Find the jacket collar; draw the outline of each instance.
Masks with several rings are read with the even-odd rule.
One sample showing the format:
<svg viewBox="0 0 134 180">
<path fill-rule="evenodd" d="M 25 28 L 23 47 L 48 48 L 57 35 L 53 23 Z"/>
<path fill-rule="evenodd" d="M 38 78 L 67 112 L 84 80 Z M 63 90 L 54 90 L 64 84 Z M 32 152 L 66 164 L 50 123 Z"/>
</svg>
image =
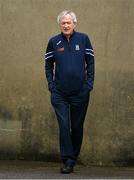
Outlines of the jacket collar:
<svg viewBox="0 0 134 180">
<path fill-rule="evenodd" d="M 61 32 L 61 37 L 62 35 L 63 39 L 67 40 L 66 36 Z M 74 30 L 70 37 L 71 40 L 72 38 L 75 34 L 76 32 Z"/>
</svg>

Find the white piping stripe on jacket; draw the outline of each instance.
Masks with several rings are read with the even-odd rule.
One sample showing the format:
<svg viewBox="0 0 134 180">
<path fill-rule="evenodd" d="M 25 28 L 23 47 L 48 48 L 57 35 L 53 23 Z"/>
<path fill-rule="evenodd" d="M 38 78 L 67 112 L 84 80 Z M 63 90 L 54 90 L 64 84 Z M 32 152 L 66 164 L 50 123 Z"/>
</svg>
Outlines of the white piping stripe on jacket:
<svg viewBox="0 0 134 180">
<path fill-rule="evenodd" d="M 84 50 L 91 51 L 93 52 L 93 49 L 86 49 Z"/>
<path fill-rule="evenodd" d="M 86 54 L 91 54 L 89 55 L 93 56 L 95 55 L 89 52 L 86 52 Z"/>
<path fill-rule="evenodd" d="M 62 42 L 60 41 L 56 43 L 58 45 Z"/>
<path fill-rule="evenodd" d="M 45 60 L 54 56 L 55 55 L 51 55 L 47 57 L 46 56 Z"/>
<path fill-rule="evenodd" d="M 46 56 L 54 52 L 55 51 L 53 51 L 46 53 L 45 56 Z"/>
</svg>

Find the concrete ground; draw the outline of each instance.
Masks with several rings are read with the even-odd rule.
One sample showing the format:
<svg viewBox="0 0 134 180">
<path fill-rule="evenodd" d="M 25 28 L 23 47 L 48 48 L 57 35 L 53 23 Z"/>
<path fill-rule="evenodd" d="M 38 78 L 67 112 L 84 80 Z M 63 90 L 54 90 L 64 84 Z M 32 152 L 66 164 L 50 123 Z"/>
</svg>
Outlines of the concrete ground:
<svg viewBox="0 0 134 180">
<path fill-rule="evenodd" d="M 60 163 L 41 162 L 39 161 L 6 161 L 2 161 L 4 160 L 0 161 L 0 179 L 134 179 L 134 167 L 86 167 L 81 165 L 77 165 L 75 168 L 74 173 L 65 175 L 61 174 L 60 173 L 59 169 L 61 165 Z"/>
</svg>

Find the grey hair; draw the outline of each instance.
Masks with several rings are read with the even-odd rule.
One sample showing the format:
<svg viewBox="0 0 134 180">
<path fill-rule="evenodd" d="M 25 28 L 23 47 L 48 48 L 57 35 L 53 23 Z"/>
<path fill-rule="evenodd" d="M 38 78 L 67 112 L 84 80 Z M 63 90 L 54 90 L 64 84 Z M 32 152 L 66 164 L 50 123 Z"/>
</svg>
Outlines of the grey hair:
<svg viewBox="0 0 134 180">
<path fill-rule="evenodd" d="M 69 14 L 71 16 L 74 23 L 77 23 L 77 19 L 75 13 L 69 10 L 64 10 L 66 11 L 63 11 L 58 15 L 57 20 L 58 24 L 59 24 L 62 17 Z"/>
</svg>

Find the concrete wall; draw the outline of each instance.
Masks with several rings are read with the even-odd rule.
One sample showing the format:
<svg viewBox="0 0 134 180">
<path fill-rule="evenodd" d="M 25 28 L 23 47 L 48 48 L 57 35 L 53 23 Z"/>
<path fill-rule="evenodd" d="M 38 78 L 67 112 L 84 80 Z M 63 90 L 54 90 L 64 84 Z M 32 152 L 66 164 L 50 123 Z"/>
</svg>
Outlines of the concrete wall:
<svg viewBox="0 0 134 180">
<path fill-rule="evenodd" d="M 134 71 L 134 25 L 133 21 L 134 17 L 134 1 L 132 0 L 46 0 L 0 0 L 0 159 L 6 159 L 11 158 L 22 159 L 26 158 L 33 159 L 51 160 L 52 159 L 59 160 L 58 131 L 58 127 L 54 112 L 50 102 L 50 95 L 47 89 L 47 83 L 44 74 L 44 67 L 43 54 L 47 44 L 48 39 L 59 32 L 58 26 L 56 22 L 56 18 L 59 12 L 65 9 L 71 9 L 76 12 L 78 19 L 77 31 L 85 32 L 89 34 L 95 51 L 96 69 L 96 74 L 94 90 L 91 95 L 89 107 L 85 123 L 84 134 L 84 139 L 80 157 L 80 161 L 86 165 L 90 164 L 99 165 L 116 165 L 120 164 L 130 165 L 134 164 Z"/>
</svg>

